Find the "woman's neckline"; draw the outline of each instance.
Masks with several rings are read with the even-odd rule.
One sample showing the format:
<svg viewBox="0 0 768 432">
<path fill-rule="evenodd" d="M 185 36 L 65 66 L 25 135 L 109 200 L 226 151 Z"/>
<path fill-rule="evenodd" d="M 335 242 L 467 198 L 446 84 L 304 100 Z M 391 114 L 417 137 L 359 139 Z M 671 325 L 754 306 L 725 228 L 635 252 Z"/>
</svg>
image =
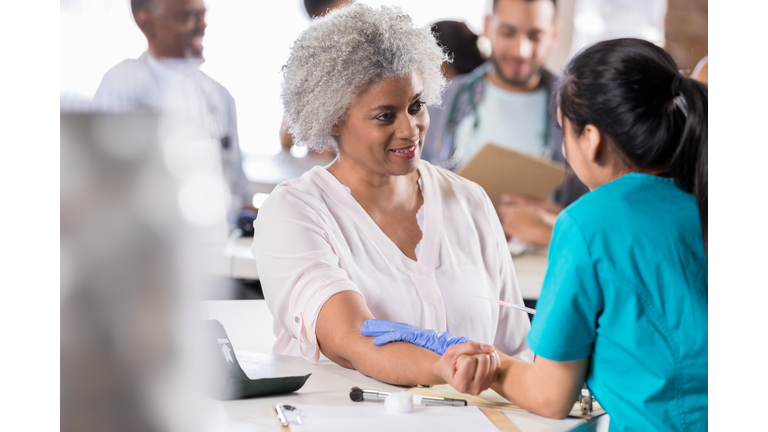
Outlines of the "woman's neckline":
<svg viewBox="0 0 768 432">
<path fill-rule="evenodd" d="M 364 231 L 371 241 L 379 245 L 391 261 L 395 263 L 404 270 L 416 274 L 434 271 L 437 264 L 437 258 L 442 230 L 442 206 L 440 194 L 433 184 L 429 172 L 424 172 L 425 164 L 421 162 L 419 168 L 419 174 L 422 181 L 422 192 L 424 212 L 424 227 L 422 231 L 422 239 L 420 251 L 416 260 L 409 258 L 381 229 L 355 198 L 345 189 L 343 184 L 325 168 L 320 166 L 313 168 L 312 173 L 332 199 L 340 205 L 344 210 Z"/>
</svg>

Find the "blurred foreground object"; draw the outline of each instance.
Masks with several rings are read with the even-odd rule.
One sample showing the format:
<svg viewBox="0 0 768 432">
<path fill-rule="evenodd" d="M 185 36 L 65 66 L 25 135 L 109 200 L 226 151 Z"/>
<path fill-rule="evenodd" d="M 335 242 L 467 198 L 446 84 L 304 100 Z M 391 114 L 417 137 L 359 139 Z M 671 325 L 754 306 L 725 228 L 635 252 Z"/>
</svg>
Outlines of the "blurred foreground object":
<svg viewBox="0 0 768 432">
<path fill-rule="evenodd" d="M 179 130 L 166 128 L 166 123 L 153 114 L 62 114 L 61 119 L 61 211 L 60 215 L 61 279 L 61 431 L 198 431 L 205 413 L 199 408 L 198 373 L 204 366 L 196 363 L 198 349 L 188 331 L 196 321 L 198 296 L 210 279 L 203 277 L 205 258 L 199 247 L 225 241 L 224 182 L 206 157 L 205 145 L 180 139 Z M 183 171 L 168 169 L 174 164 L 173 147 L 185 142 L 189 150 Z"/>
</svg>

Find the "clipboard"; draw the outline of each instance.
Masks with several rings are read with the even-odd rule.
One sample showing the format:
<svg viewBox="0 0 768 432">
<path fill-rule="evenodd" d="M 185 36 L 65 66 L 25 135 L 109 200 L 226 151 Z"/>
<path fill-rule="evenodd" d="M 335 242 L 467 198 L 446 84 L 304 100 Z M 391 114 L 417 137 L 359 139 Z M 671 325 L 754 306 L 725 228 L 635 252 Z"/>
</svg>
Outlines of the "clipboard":
<svg viewBox="0 0 768 432">
<path fill-rule="evenodd" d="M 241 399 L 262 396 L 278 395 L 297 391 L 303 386 L 311 374 L 300 376 L 278 377 L 270 376 L 254 379 L 249 378 L 242 369 L 228 336 L 222 324 L 217 320 L 206 320 L 201 322 L 204 343 L 207 350 L 211 367 L 218 368 L 220 373 L 211 374 L 206 383 L 206 388 L 210 396 L 222 400 L 228 400 Z"/>
<path fill-rule="evenodd" d="M 476 406 L 496 424 L 495 420 L 498 416 L 491 417 L 493 410 L 504 410 L 528 412 L 527 410 L 516 405 L 510 402 L 491 389 L 487 389 L 480 394 L 476 396 L 460 393 L 448 384 L 443 384 L 430 387 L 417 387 L 408 389 L 409 392 L 424 396 L 441 397 L 466 400 L 468 406 Z M 580 402 L 575 402 L 571 411 L 568 415 L 569 418 L 579 418 L 588 420 L 606 413 L 598 402 L 594 401 L 590 411 L 585 414 L 581 408 Z M 505 430 L 499 424 L 496 425 L 502 430 Z"/>
<path fill-rule="evenodd" d="M 547 199 L 564 182 L 572 175 L 563 164 L 535 157 L 513 150 L 507 149 L 492 143 L 488 143 L 471 159 L 459 167 L 455 172 L 459 175 L 480 185 L 487 193 L 496 209 L 499 204 L 501 195 L 506 193 L 526 195 L 537 199 Z"/>
</svg>

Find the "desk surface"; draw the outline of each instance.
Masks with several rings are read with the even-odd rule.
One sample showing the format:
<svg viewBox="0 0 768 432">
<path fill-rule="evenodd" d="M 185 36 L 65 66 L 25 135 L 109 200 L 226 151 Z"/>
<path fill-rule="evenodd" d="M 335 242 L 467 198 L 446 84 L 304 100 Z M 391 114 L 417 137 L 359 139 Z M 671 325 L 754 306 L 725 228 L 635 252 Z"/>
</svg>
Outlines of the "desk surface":
<svg viewBox="0 0 768 432">
<path fill-rule="evenodd" d="M 273 376 L 294 376 L 312 374 L 302 388 L 297 392 L 285 395 L 230 401 L 209 400 L 209 403 L 223 423 L 233 426 L 240 424 L 243 430 L 248 430 L 245 425 L 258 427 L 258 430 L 271 430 L 284 432 L 270 407 L 274 404 L 297 404 L 343 406 L 353 406 L 357 404 L 370 402 L 352 402 L 349 398 L 349 390 L 355 386 L 363 388 L 387 391 L 400 391 L 404 388 L 389 385 L 337 365 L 329 361 L 311 364 L 302 358 L 242 351 L 235 351 L 244 371 L 251 377 L 264 376 L 264 370 L 268 369 Z M 516 425 L 521 432 L 552 431 L 590 430 L 602 429 L 598 425 L 606 422 L 605 416 L 595 418 L 588 422 L 581 419 L 569 418 L 562 420 L 549 419 L 526 412 L 512 411 L 502 411 Z M 384 405 L 380 404 L 383 413 Z"/>
<path fill-rule="evenodd" d="M 256 262 L 250 250 L 254 238 L 248 237 L 230 237 L 222 254 L 216 259 L 215 270 L 217 274 L 238 279 L 255 280 L 259 279 Z M 539 297 L 547 265 L 547 250 L 533 250 L 525 254 L 513 257 L 513 261 L 523 299 L 535 300 Z"/>
</svg>

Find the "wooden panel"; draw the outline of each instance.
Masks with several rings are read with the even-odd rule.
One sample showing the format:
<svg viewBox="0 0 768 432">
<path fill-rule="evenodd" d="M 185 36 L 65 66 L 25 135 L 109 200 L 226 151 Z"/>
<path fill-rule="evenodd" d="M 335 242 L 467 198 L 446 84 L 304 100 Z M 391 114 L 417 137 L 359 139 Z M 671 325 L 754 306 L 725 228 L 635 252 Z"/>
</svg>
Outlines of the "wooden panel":
<svg viewBox="0 0 768 432">
<path fill-rule="evenodd" d="M 683 41 L 667 41 L 665 48 L 670 54 L 676 62 L 678 66 L 686 76 L 690 74 L 695 66 L 704 56 L 708 54 L 708 47 L 707 43 L 699 43 Z"/>
<path fill-rule="evenodd" d="M 667 12 L 665 19 L 665 38 L 669 40 L 674 40 L 707 41 L 708 35 L 708 14 L 704 12 L 670 11 Z"/>
<path fill-rule="evenodd" d="M 702 12 L 706 14 L 708 11 L 708 0 L 668 0 L 668 4 L 667 11 L 681 11 Z"/>
<path fill-rule="evenodd" d="M 699 60 L 708 54 L 708 0 L 668 0 L 668 8 L 665 20 L 665 48 L 675 60 L 685 75 L 690 74 Z"/>
<path fill-rule="evenodd" d="M 479 408 L 499 430 L 503 432 L 521 432 L 503 413 L 496 409 L 488 408 Z"/>
</svg>

